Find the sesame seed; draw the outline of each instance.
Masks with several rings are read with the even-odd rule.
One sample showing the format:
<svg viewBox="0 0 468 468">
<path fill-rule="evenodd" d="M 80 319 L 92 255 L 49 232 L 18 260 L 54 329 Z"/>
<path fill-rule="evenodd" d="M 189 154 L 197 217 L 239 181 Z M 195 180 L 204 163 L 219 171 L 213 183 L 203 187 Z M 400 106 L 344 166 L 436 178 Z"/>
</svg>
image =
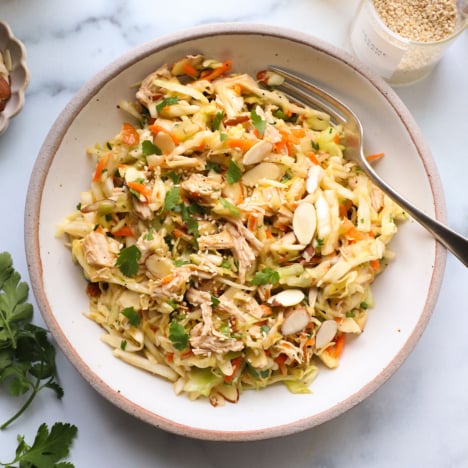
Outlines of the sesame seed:
<svg viewBox="0 0 468 468">
<path fill-rule="evenodd" d="M 376 11 L 386 26 L 394 32 L 405 38 L 420 42 L 432 42 L 439 41 L 447 37 L 455 30 L 457 18 L 457 11 L 456 0 L 372 0 Z"/>
</svg>

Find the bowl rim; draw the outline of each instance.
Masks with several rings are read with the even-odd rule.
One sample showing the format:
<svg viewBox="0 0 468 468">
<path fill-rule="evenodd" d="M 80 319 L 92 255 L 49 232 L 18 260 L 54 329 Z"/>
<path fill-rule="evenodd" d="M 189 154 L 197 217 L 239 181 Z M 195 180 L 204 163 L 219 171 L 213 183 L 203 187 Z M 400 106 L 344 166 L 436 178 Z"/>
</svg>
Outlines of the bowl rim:
<svg viewBox="0 0 468 468">
<path fill-rule="evenodd" d="M 19 68 L 23 70 L 24 76 L 24 81 L 20 85 L 15 93 L 11 93 L 17 95 L 18 101 L 16 107 L 12 108 L 7 104 L 3 112 L 4 117 L 3 122 L 0 126 L 0 135 L 6 131 L 10 123 L 11 119 L 15 117 L 23 108 L 25 103 L 25 97 L 26 89 L 29 87 L 30 75 L 26 60 L 27 56 L 26 49 L 23 43 L 16 37 L 15 37 L 9 24 L 4 21 L 0 20 L 0 30 L 5 36 L 7 44 L 15 44 L 20 50 L 20 59 L 14 63 L 14 68 Z"/>
<path fill-rule="evenodd" d="M 151 425 L 173 433 L 197 439 L 217 441 L 247 441 L 267 439 L 293 434 L 314 427 L 332 419 L 347 411 L 367 398 L 389 379 L 403 363 L 417 343 L 428 323 L 437 300 L 445 269 L 446 252 L 439 243 L 435 243 L 435 257 L 430 284 L 423 310 L 410 336 L 387 366 L 372 380 L 335 406 L 314 415 L 292 422 L 263 429 L 228 431 L 206 429 L 189 426 L 166 419 L 149 411 L 128 399 L 109 386 L 83 362 L 75 349 L 71 346 L 51 311 L 43 286 L 42 265 L 39 247 L 39 220 L 42 193 L 50 166 L 70 124 L 104 84 L 130 66 L 149 55 L 176 44 L 199 38 L 226 35 L 259 35 L 273 37 L 303 44 L 326 54 L 346 64 L 375 87 L 400 118 L 418 153 L 426 173 L 431 175 L 428 182 L 433 195 L 435 216 L 442 221 L 446 221 L 446 212 L 442 186 L 435 163 L 418 127 L 409 111 L 394 91 L 382 78 L 345 51 L 309 34 L 287 28 L 255 23 L 213 23 L 182 30 L 159 37 L 135 47 L 122 55 L 88 80 L 63 109 L 46 137 L 36 160 L 29 184 L 25 209 L 25 249 L 32 288 L 45 323 L 68 359 L 90 385 L 100 394 L 124 411 Z"/>
</svg>

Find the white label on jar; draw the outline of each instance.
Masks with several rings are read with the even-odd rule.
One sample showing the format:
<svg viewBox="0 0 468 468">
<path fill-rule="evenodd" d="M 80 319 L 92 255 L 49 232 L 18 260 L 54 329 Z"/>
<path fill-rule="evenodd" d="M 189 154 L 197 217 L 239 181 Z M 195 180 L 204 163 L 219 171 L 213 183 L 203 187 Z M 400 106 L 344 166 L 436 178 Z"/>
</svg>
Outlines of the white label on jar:
<svg viewBox="0 0 468 468">
<path fill-rule="evenodd" d="M 405 49 L 389 42 L 392 38 L 382 27 L 373 16 L 374 12 L 371 11 L 371 7 L 367 1 L 362 6 L 358 15 L 353 24 L 350 37 L 352 46 L 357 57 L 362 61 L 375 70 L 378 74 L 384 78 L 390 78 L 396 69 L 402 58 L 405 52 Z"/>
</svg>

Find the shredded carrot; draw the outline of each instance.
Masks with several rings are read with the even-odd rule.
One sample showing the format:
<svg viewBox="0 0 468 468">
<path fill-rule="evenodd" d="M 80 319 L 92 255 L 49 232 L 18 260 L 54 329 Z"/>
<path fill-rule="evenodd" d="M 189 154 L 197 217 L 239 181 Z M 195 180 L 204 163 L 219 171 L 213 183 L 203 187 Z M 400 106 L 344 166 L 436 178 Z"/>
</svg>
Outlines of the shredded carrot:
<svg viewBox="0 0 468 468">
<path fill-rule="evenodd" d="M 265 229 L 265 234 L 267 238 L 271 239 L 273 236 L 271 230 L 268 228 Z"/>
<path fill-rule="evenodd" d="M 274 152 L 277 153 L 281 153 L 282 149 L 286 146 L 286 141 L 284 140 L 280 140 L 279 142 L 275 143 L 274 148 Z"/>
<path fill-rule="evenodd" d="M 357 229 L 358 228 L 353 227 L 349 229 L 346 234 L 348 238 L 357 241 L 365 239 L 368 237 L 366 233 Z"/>
<path fill-rule="evenodd" d="M 178 229 L 174 229 L 173 232 L 172 232 L 175 237 L 178 238 L 182 237 L 184 235 L 184 231 L 183 233 L 182 231 Z"/>
<path fill-rule="evenodd" d="M 107 153 L 101 157 L 96 167 L 95 173 L 93 177 L 93 182 L 97 182 L 100 178 L 106 166 L 110 156 L 110 153 Z"/>
<path fill-rule="evenodd" d="M 285 363 L 285 362 L 287 359 L 287 355 L 283 354 L 281 354 L 275 358 L 274 357 L 274 361 L 278 364 L 278 366 L 282 375 L 287 375 L 287 369 Z"/>
<path fill-rule="evenodd" d="M 341 217 L 346 218 L 349 210 L 352 208 L 353 204 L 351 200 L 347 199 L 345 200 L 339 204 L 339 214 Z"/>
<path fill-rule="evenodd" d="M 241 139 L 235 138 L 234 138 L 226 140 L 227 147 L 228 146 L 232 148 L 237 148 L 246 151 L 256 144 L 257 142 L 253 140 Z"/>
<path fill-rule="evenodd" d="M 160 132 L 162 132 L 168 134 L 177 146 L 180 142 L 179 138 L 171 131 L 157 124 L 153 124 L 148 127 L 150 131 L 151 131 L 156 134 Z"/>
<path fill-rule="evenodd" d="M 224 378 L 225 383 L 231 383 L 234 379 L 238 373 L 243 361 L 242 355 L 237 357 L 231 360 L 232 368 L 233 366 L 233 371 L 231 375 L 225 375 Z"/>
<path fill-rule="evenodd" d="M 128 181 L 127 186 L 131 189 L 145 197 L 147 203 L 149 201 L 151 197 L 151 190 L 148 189 L 144 184 L 137 182 L 129 182 Z"/>
<path fill-rule="evenodd" d="M 183 353 L 181 353 L 180 357 L 183 358 L 189 357 L 189 356 L 193 355 L 193 353 L 192 349 L 190 349 L 188 350 Z"/>
<path fill-rule="evenodd" d="M 317 155 L 313 152 L 309 152 L 308 151 L 307 156 L 311 162 L 312 161 L 314 164 L 319 165 L 320 165 L 320 163 L 316 156 Z"/>
<path fill-rule="evenodd" d="M 313 337 L 309 338 L 303 345 L 303 349 L 304 348 L 310 347 L 315 345 L 315 337 Z"/>
<path fill-rule="evenodd" d="M 247 226 L 250 231 L 255 231 L 257 226 L 257 217 L 251 214 L 248 217 L 248 222 Z"/>
<path fill-rule="evenodd" d="M 120 135 L 121 135 L 121 139 L 123 143 L 131 146 L 136 145 L 139 143 L 139 135 L 136 129 L 132 125 L 128 123 L 123 123 L 122 127 Z"/>
<path fill-rule="evenodd" d="M 128 226 L 123 226 L 123 227 L 117 230 L 113 231 L 112 232 L 113 235 L 119 237 L 134 237 L 134 234 L 132 229 Z"/>
<path fill-rule="evenodd" d="M 377 259 L 370 261 L 370 265 L 375 272 L 379 272 L 380 270 L 380 261 Z"/>
<path fill-rule="evenodd" d="M 327 351 L 333 358 L 338 359 L 341 355 L 342 354 L 345 342 L 345 334 L 343 333 L 336 337 L 337 338 L 334 346 L 327 348 Z"/>
<path fill-rule="evenodd" d="M 171 363 L 173 362 L 174 354 L 175 353 L 169 352 L 167 354 L 166 352 L 166 357 L 168 362 Z"/>
<path fill-rule="evenodd" d="M 211 81 L 224 74 L 230 71 L 232 67 L 232 61 L 230 60 L 226 60 L 222 65 L 203 75 L 203 76 L 200 77 L 205 80 Z"/>
<path fill-rule="evenodd" d="M 333 139 L 334 143 L 338 144 L 340 143 L 340 139 L 339 135 L 335 135 Z"/>
<path fill-rule="evenodd" d="M 384 155 L 383 151 L 382 153 L 378 153 L 366 156 L 367 161 L 370 162 L 375 161 L 381 159 Z"/>
<path fill-rule="evenodd" d="M 270 316 L 272 314 L 272 310 L 271 307 L 266 304 L 262 304 L 261 303 L 260 308 L 262 311 L 262 315 L 265 316 Z"/>
<path fill-rule="evenodd" d="M 291 129 L 292 136 L 293 135 L 295 136 L 293 137 L 299 138 L 299 139 L 304 137 L 305 135 L 305 130 L 302 128 L 295 128 Z"/>
<path fill-rule="evenodd" d="M 164 285 L 170 283 L 174 278 L 175 280 L 175 274 L 169 274 L 165 276 L 161 279 L 161 284 Z"/>
<path fill-rule="evenodd" d="M 189 63 L 184 63 L 184 65 L 182 67 L 182 72 L 189 76 L 196 78 L 198 75 L 198 71 Z"/>
<path fill-rule="evenodd" d="M 234 86 L 234 90 L 236 94 L 241 95 L 242 93 L 243 88 L 242 87 L 239 83 L 236 83 Z"/>
</svg>

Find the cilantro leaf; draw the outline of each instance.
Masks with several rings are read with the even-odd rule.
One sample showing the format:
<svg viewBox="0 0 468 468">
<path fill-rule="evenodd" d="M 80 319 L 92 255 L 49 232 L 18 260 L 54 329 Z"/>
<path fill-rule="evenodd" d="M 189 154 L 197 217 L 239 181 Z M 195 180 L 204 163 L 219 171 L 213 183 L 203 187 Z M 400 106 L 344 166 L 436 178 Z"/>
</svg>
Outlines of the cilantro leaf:
<svg viewBox="0 0 468 468">
<path fill-rule="evenodd" d="M 163 211 L 165 212 L 173 210 L 180 202 L 180 191 L 179 187 L 172 187 L 171 190 L 170 190 L 166 193 L 163 207 Z"/>
<path fill-rule="evenodd" d="M 175 185 L 179 184 L 180 182 L 181 176 L 175 172 L 174 171 L 170 171 L 165 175 L 170 178 L 174 184 Z"/>
<path fill-rule="evenodd" d="M 175 320 L 171 320 L 169 328 L 169 339 L 172 341 L 174 348 L 181 351 L 187 347 L 189 339 L 189 335 L 185 331 L 184 326 Z"/>
<path fill-rule="evenodd" d="M 239 166 L 231 159 L 230 158 L 228 169 L 226 173 L 226 179 L 229 184 L 233 184 L 237 182 L 241 177 L 242 176 L 242 172 Z"/>
<path fill-rule="evenodd" d="M 159 114 L 166 106 L 168 106 L 173 105 L 178 103 L 179 99 L 177 96 L 173 96 L 164 99 L 157 104 L 156 109 Z"/>
<path fill-rule="evenodd" d="M 214 306 L 218 306 L 220 303 L 221 302 L 220 299 L 219 299 L 213 295 L 211 295 L 211 305 Z"/>
<path fill-rule="evenodd" d="M 128 320 L 131 325 L 135 327 L 138 327 L 141 321 L 141 317 L 137 311 L 135 310 L 133 306 L 131 306 L 125 308 L 121 310 L 121 312 Z"/>
<path fill-rule="evenodd" d="M 186 224 L 188 233 L 192 234 L 197 248 L 198 248 L 198 244 L 197 240 L 199 236 L 198 222 L 197 222 L 196 218 L 191 215 L 197 208 L 187 207 L 184 203 L 182 206 L 182 219 Z"/>
<path fill-rule="evenodd" d="M 136 276 L 139 270 L 138 260 L 141 258 L 141 252 L 136 245 L 131 245 L 131 246 L 124 248 L 121 250 L 116 262 L 116 266 L 118 266 L 122 274 L 128 277 L 132 277 Z"/>
<path fill-rule="evenodd" d="M 263 137 L 266 127 L 266 122 L 261 116 L 256 113 L 255 109 L 252 109 L 250 115 L 252 122 L 254 126 L 258 132 L 260 137 Z"/>
<path fill-rule="evenodd" d="M 16 450 L 16 455 L 14 460 L 7 464 L 1 464 L 4 466 L 12 466 L 13 463 L 18 463 L 18 466 L 25 468 L 37 467 L 38 468 L 51 468 L 55 467 L 59 468 L 74 468 L 72 463 L 60 461 L 69 456 L 70 447 L 77 434 L 77 430 L 76 426 L 65 423 L 55 423 L 49 432 L 48 426 L 44 423 L 39 428 L 37 432 L 32 446 L 29 446 L 25 441 L 23 436 L 18 436 L 18 446 Z"/>
<path fill-rule="evenodd" d="M 261 271 L 257 272 L 251 280 L 251 284 L 256 285 L 275 284 L 279 282 L 279 273 L 271 268 L 266 268 Z"/>
<path fill-rule="evenodd" d="M 46 330 L 30 323 L 33 315 L 33 306 L 26 302 L 29 292 L 29 287 L 27 283 L 21 281 L 20 274 L 14 270 L 12 259 L 9 253 L 3 251 L 0 255 L 0 387 L 3 386 L 11 396 L 19 396 L 29 392 L 29 396 L 17 413 L 1 425 L 0 429 L 4 429 L 21 415 L 27 409 L 41 389 L 48 388 L 54 390 L 58 398 L 63 397 L 63 390 L 55 381 L 56 370 L 55 363 L 55 349 L 48 339 Z"/>
<path fill-rule="evenodd" d="M 219 111 L 213 119 L 211 123 L 211 127 L 212 131 L 215 131 L 219 129 L 221 122 L 224 116 L 224 111 Z"/>
<path fill-rule="evenodd" d="M 208 161 L 206 164 L 205 169 L 208 171 L 212 170 L 219 174 L 220 173 L 222 172 L 221 168 L 219 164 L 211 161 Z"/>
<path fill-rule="evenodd" d="M 149 140 L 144 140 L 142 143 L 142 151 L 143 155 L 147 156 L 155 154 L 158 155 L 162 155 L 162 152 L 160 148 Z"/>
<path fill-rule="evenodd" d="M 222 197 L 219 197 L 219 201 L 223 207 L 224 208 L 229 211 L 232 216 L 237 217 L 241 216 L 240 215 L 240 211 L 237 207 L 227 200 Z"/>
</svg>

